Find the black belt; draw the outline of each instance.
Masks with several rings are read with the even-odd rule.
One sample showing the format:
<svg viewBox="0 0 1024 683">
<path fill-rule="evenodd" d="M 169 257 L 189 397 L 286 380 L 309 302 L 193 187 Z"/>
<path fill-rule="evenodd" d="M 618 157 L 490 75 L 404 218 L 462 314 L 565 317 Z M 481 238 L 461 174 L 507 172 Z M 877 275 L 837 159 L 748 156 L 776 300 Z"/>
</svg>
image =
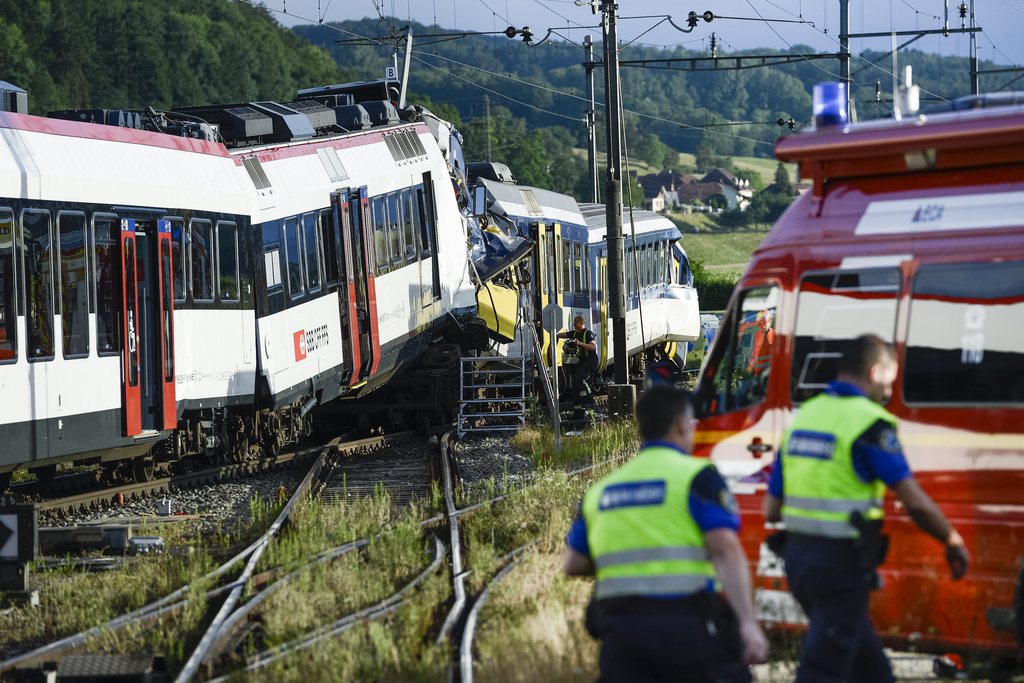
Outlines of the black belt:
<svg viewBox="0 0 1024 683">
<path fill-rule="evenodd" d="M 702 592 L 686 596 L 666 598 L 643 596 L 624 596 L 601 599 L 596 603 L 604 613 L 610 615 L 642 612 L 647 613 L 655 612 L 664 613 L 686 612 L 709 615 L 722 604 L 722 600 L 718 593 Z"/>
</svg>

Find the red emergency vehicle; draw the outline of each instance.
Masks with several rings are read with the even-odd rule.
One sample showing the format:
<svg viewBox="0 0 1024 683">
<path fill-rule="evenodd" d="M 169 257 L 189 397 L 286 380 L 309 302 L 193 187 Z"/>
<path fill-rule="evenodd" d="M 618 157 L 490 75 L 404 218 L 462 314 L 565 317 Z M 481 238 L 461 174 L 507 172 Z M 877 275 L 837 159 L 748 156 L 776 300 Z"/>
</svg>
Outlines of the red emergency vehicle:
<svg viewBox="0 0 1024 683">
<path fill-rule="evenodd" d="M 761 502 L 780 438 L 801 403 L 823 389 L 833 377 L 843 341 L 871 332 L 895 343 L 901 368 L 888 409 L 900 419 L 899 436 L 915 476 L 965 538 L 974 561 L 965 580 L 951 582 L 940 545 L 917 529 L 890 493 L 886 500 L 886 529 L 892 548 L 881 572 L 885 587 L 872 598 L 871 614 L 879 634 L 890 645 L 938 652 L 982 650 L 998 656 L 1016 654 L 1024 641 L 1024 275 L 1024 104 L 1005 105 L 986 96 L 955 102 L 952 111 L 847 125 L 825 126 L 780 139 L 775 149 L 779 160 L 798 163 L 801 176 L 814 184 L 790 206 L 758 249 L 735 291 L 703 368 L 696 393 L 698 415 L 697 454 L 711 457 L 733 486 L 743 517 L 742 541 L 756 571 L 756 596 L 763 621 L 791 628 L 804 618 L 787 592 L 782 564 L 766 547 Z M 774 330 L 769 359 L 754 359 L 757 322 L 768 318 Z"/>
</svg>

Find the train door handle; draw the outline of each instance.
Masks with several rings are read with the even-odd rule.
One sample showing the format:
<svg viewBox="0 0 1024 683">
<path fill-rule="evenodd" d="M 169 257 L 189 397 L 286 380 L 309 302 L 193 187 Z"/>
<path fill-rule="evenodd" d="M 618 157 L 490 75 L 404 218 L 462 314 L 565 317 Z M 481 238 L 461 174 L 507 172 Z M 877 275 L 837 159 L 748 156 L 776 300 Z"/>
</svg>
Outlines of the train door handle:
<svg viewBox="0 0 1024 683">
<path fill-rule="evenodd" d="M 750 443 L 746 447 L 748 451 L 752 453 L 754 458 L 761 458 L 766 453 L 770 452 L 773 448 L 773 446 L 769 444 L 763 443 L 761 437 L 753 437 Z"/>
</svg>

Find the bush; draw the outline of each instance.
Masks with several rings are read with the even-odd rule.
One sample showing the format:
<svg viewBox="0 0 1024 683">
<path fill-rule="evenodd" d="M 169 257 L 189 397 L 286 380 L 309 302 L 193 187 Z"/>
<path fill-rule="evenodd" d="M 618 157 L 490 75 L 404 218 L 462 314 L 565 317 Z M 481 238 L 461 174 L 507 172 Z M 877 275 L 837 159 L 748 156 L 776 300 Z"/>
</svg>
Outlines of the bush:
<svg viewBox="0 0 1024 683">
<path fill-rule="evenodd" d="M 739 279 L 723 274 L 714 273 L 708 270 L 700 260 L 692 260 L 691 265 L 695 287 L 697 291 L 701 310 L 721 310 L 726 308 L 731 294 Z"/>
</svg>

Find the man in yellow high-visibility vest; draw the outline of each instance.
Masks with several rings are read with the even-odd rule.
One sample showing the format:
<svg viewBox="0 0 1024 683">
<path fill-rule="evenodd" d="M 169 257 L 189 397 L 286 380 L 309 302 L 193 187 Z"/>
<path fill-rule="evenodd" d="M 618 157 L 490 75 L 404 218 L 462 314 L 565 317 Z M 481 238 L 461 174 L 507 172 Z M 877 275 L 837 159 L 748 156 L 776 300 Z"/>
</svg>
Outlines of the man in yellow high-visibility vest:
<svg viewBox="0 0 1024 683">
<path fill-rule="evenodd" d="M 946 559 L 955 580 L 963 576 L 970 560 L 963 540 L 911 474 L 896 435 L 897 419 L 880 405 L 889 399 L 898 368 L 894 348 L 875 335 L 866 335 L 849 342 L 840 361 L 836 380 L 821 394 L 804 402 L 784 437 L 770 477 L 765 504 L 765 519 L 770 522 L 785 521 L 783 552 L 789 588 L 809 618 L 809 628 L 796 678 L 797 683 L 841 682 L 887 683 L 894 676 L 868 616 L 869 592 L 878 585 L 875 569 L 884 559 L 888 539 L 881 534 L 882 504 L 886 486 L 891 489 L 920 528 L 946 545 Z"/>
<path fill-rule="evenodd" d="M 737 535 L 739 520 L 735 502 L 720 474 L 708 460 L 690 457 L 693 441 L 690 392 L 659 384 L 643 392 L 637 403 L 637 422 L 643 445 L 634 459 L 589 489 L 567 539 L 565 573 L 572 575 L 597 575 L 594 595 L 588 614 L 588 630 L 602 641 L 600 664 L 602 683 L 645 681 L 750 682 L 749 664 L 766 659 L 768 643 L 755 619 L 748 564 Z"/>
</svg>

